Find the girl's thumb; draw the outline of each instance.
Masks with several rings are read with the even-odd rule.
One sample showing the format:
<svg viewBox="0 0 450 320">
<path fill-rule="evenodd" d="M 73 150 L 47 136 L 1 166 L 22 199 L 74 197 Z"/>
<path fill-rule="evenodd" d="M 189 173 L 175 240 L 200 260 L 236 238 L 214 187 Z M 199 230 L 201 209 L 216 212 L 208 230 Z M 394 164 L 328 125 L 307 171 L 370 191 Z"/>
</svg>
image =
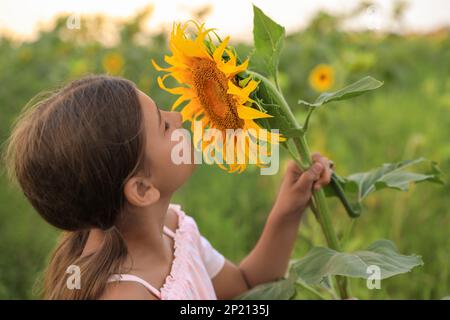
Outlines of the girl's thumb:
<svg viewBox="0 0 450 320">
<path fill-rule="evenodd" d="M 298 188 L 302 191 L 310 191 L 315 181 L 319 179 L 322 172 L 324 168 L 322 164 L 316 162 L 306 171 L 301 175 L 297 182 Z"/>
</svg>

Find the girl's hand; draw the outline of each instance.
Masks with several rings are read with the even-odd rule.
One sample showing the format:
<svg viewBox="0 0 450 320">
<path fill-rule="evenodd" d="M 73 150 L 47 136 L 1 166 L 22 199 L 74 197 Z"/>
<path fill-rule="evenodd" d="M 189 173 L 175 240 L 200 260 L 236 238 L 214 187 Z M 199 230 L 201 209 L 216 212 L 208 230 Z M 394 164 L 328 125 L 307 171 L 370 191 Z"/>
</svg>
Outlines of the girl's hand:
<svg viewBox="0 0 450 320">
<path fill-rule="evenodd" d="M 317 153 L 312 156 L 313 165 L 303 173 L 294 161 L 290 161 L 284 177 L 275 203 L 269 215 L 262 234 L 255 247 L 239 265 L 240 272 L 232 272 L 237 279 L 244 278 L 248 287 L 252 288 L 256 285 L 278 280 L 286 274 L 295 241 L 298 235 L 298 228 L 302 214 L 308 205 L 312 195 L 313 189 L 319 189 L 330 182 L 332 173 L 329 160 Z M 231 276 L 219 276 L 224 279 L 219 282 L 229 285 L 234 282 L 239 284 L 243 281 L 231 280 Z M 237 289 L 244 286 L 236 285 Z M 227 274 L 223 270 L 221 274 Z"/>
<path fill-rule="evenodd" d="M 302 214 L 309 204 L 313 190 L 317 190 L 330 183 L 332 172 L 332 162 L 327 158 L 322 156 L 318 153 L 314 153 L 312 157 L 313 164 L 307 171 L 303 172 L 293 160 L 290 160 L 277 197 L 274 207 L 277 215 L 286 216 L 301 216 Z"/>
</svg>

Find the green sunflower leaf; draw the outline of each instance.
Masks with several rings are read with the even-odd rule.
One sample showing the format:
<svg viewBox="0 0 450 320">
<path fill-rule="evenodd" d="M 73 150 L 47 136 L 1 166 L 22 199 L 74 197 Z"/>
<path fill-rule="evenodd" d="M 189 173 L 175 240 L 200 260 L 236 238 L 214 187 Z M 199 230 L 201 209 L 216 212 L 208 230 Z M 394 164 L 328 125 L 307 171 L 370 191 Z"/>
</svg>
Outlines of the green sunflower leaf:
<svg viewBox="0 0 450 320">
<path fill-rule="evenodd" d="M 350 277 L 368 279 L 372 274 L 373 266 L 379 268 L 380 274 L 380 280 L 411 271 L 414 267 L 424 265 L 420 256 L 412 255 L 408 256 L 398 253 L 396 246 L 392 241 L 382 239 L 376 241 L 370 245 L 364 250 L 356 251 L 351 253 L 339 252 L 329 248 L 319 247 L 315 247 L 303 258 L 294 262 L 291 267 L 290 272 L 296 275 L 298 279 L 309 285 L 319 285 L 329 276 L 333 276 L 337 275 Z"/>
<path fill-rule="evenodd" d="M 237 297 L 236 300 L 289 300 L 293 298 L 296 293 L 295 284 L 295 280 L 290 277 L 289 278 L 276 281 L 259 285 L 244 293 Z"/>
<path fill-rule="evenodd" d="M 386 163 L 379 167 L 373 169 L 367 172 L 356 173 L 346 177 L 339 177 L 339 181 L 346 194 L 354 198 L 354 207 L 361 208 L 361 203 L 367 196 L 376 191 L 388 188 L 403 191 L 407 191 L 411 183 L 429 182 L 443 184 L 441 177 L 441 171 L 435 162 L 422 157 L 414 160 L 407 160 L 395 163 Z M 325 190 L 327 196 L 333 196 L 334 192 L 327 186 Z"/>
<path fill-rule="evenodd" d="M 328 92 L 323 93 L 318 97 L 314 103 L 311 103 L 303 100 L 299 100 L 297 104 L 304 104 L 313 107 L 318 107 L 322 105 L 330 102 L 349 99 L 363 94 L 369 91 L 375 90 L 383 85 L 383 82 L 379 81 L 374 78 L 367 76 L 337 91 L 328 93 Z"/>
<path fill-rule="evenodd" d="M 264 11 L 253 5 L 254 19 L 253 32 L 255 52 L 254 50 L 251 61 L 254 63 L 261 64 L 262 66 L 269 75 L 276 79 L 278 71 L 279 58 L 285 35 L 285 28 L 275 22 L 262 12 Z"/>
<path fill-rule="evenodd" d="M 281 134 L 286 135 L 292 131 L 292 125 L 286 115 L 276 103 L 276 99 L 272 95 L 270 91 L 266 88 L 265 84 L 261 82 L 258 86 L 258 90 L 253 97 L 257 100 L 259 105 L 269 114 L 274 116 L 270 118 L 256 119 L 256 122 L 261 125 L 267 130 L 274 129 L 278 129 Z"/>
</svg>

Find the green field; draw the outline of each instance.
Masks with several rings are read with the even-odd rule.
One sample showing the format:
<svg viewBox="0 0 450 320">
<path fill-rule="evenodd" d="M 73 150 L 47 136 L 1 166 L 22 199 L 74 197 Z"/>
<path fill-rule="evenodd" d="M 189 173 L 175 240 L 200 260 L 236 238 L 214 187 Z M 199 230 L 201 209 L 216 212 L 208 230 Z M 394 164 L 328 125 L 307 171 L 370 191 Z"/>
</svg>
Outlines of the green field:
<svg viewBox="0 0 450 320">
<path fill-rule="evenodd" d="M 318 95 L 308 84 L 308 74 L 317 64 L 326 63 L 335 68 L 336 80 L 333 89 L 337 89 L 366 75 L 370 75 L 385 82 L 381 89 L 350 101 L 327 105 L 327 113 L 322 108 L 315 114 L 308 137 L 312 148 L 334 160 L 341 175 L 367 170 L 386 162 L 393 162 L 423 156 L 438 162 L 445 176 L 450 169 L 450 29 L 443 29 L 432 34 L 414 35 L 376 34 L 369 32 L 339 32 L 340 19 L 321 13 L 311 23 L 308 28 L 288 36 L 281 58 L 280 75 L 282 89 L 300 120 L 305 116 L 303 108 L 295 104 L 298 99 L 313 100 Z M 156 87 L 156 73 L 151 66 L 150 58 L 161 61 L 168 50 L 165 33 L 150 36 L 141 31 L 139 17 L 117 26 L 117 43 L 107 46 L 100 42 L 106 31 L 101 18 L 82 21 L 82 29 L 74 32 L 66 28 L 66 17 L 61 17 L 52 30 L 42 31 L 34 42 L 17 43 L 5 35 L 0 37 L 0 144 L 8 137 L 11 126 L 23 106 L 41 90 L 47 90 L 89 73 L 114 73 L 132 80 L 163 108 L 168 108 L 175 99 Z M 363 280 L 351 280 L 352 294 L 361 299 L 440 299 L 450 294 L 450 189 L 449 185 L 419 184 L 406 193 L 381 191 L 367 199 L 364 215 L 354 223 L 352 233 L 344 244 L 346 250 L 359 249 L 380 238 L 392 239 L 398 246 L 400 252 L 422 255 L 424 265 L 411 272 L 382 282 L 382 290 L 368 290 Z M 219 251 L 232 261 L 238 262 L 251 250 L 259 236 L 276 194 L 281 175 L 261 176 L 255 167 L 239 175 L 226 173 L 216 167 L 201 165 L 189 182 L 174 196 L 173 203 L 180 203 L 186 212 L 195 218 L 201 231 Z M 10 185 L 2 171 L 0 178 L 0 299 L 37 298 L 32 289 L 36 279 L 45 266 L 48 255 L 55 243 L 58 232 L 40 219 L 17 187 Z M 294 257 L 301 257 L 314 245 L 325 244 L 313 214 L 308 214 L 300 230 Z M 349 220 L 339 203 L 330 200 L 333 219 L 340 237 L 350 229 Z M 243 58 L 250 52 L 250 45 L 234 43 Z M 306 299 L 312 297 L 300 291 L 299 298 Z"/>
</svg>

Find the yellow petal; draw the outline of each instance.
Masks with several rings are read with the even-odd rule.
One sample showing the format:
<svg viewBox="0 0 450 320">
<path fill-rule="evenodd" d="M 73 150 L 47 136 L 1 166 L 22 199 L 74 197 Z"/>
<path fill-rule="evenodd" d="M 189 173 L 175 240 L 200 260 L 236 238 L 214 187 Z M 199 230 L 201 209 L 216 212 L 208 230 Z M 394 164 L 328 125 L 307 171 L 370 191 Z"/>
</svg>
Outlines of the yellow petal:
<svg viewBox="0 0 450 320">
<path fill-rule="evenodd" d="M 233 173 L 240 169 L 240 166 L 242 165 L 231 164 L 230 167 L 230 171 L 229 169 L 228 173 Z"/>
<path fill-rule="evenodd" d="M 171 88 L 166 87 L 163 81 L 169 76 L 172 76 L 169 74 L 167 74 L 162 77 L 159 77 L 157 78 L 158 84 L 160 87 L 162 89 L 170 93 L 175 94 L 188 94 L 190 91 L 190 89 L 185 87 L 181 87 Z"/>
<path fill-rule="evenodd" d="M 174 69 L 171 74 L 172 77 L 176 79 L 179 83 L 189 84 L 192 83 L 192 73 L 188 71 L 184 70 L 176 70 Z"/>
<path fill-rule="evenodd" d="M 220 45 L 215 51 L 213 55 L 214 61 L 217 63 L 221 63 L 222 61 L 222 56 L 225 49 L 227 45 L 230 38 L 229 36 L 227 37 L 226 37 Z"/>
<path fill-rule="evenodd" d="M 194 96 L 195 95 L 191 92 L 189 93 L 184 94 L 177 99 L 172 106 L 171 110 L 173 111 L 174 110 L 182 103 L 187 100 L 189 100 L 193 98 Z"/>
<path fill-rule="evenodd" d="M 227 62 L 227 63 L 225 64 L 230 65 L 236 66 L 236 57 L 232 51 L 227 49 L 225 49 L 225 51 L 228 55 L 230 58 Z"/>
<path fill-rule="evenodd" d="M 188 120 L 192 120 L 193 118 L 194 113 L 198 110 L 198 106 L 193 102 L 191 102 L 185 106 L 181 111 L 181 114 L 183 119 L 182 121 L 184 122 Z"/>
<path fill-rule="evenodd" d="M 248 67 L 249 60 L 248 59 L 238 66 L 225 64 L 224 65 L 220 67 L 221 71 L 225 73 L 228 78 L 229 78 L 241 72 L 246 70 Z"/>
<path fill-rule="evenodd" d="M 228 86 L 227 93 L 233 95 L 241 105 L 248 101 L 252 101 L 253 103 L 253 100 L 249 98 L 247 93 L 241 88 L 240 87 L 235 85 L 230 79 L 228 82 Z"/>
<path fill-rule="evenodd" d="M 177 57 L 173 56 L 169 56 L 165 55 L 164 60 L 169 64 L 173 66 L 180 67 L 186 67 L 186 65 L 180 61 Z"/>
<path fill-rule="evenodd" d="M 245 92 L 245 93 L 247 96 L 256 89 L 260 81 L 250 80 L 244 88 L 241 89 Z"/>
<path fill-rule="evenodd" d="M 157 71 L 166 71 L 168 72 L 172 70 L 172 68 L 171 67 L 165 68 L 161 67 L 156 63 L 154 59 L 151 60 L 152 64 Z"/>
<path fill-rule="evenodd" d="M 240 105 L 237 107 L 238 116 L 242 119 L 249 119 L 268 118 L 273 117 L 272 115 L 265 113 L 264 113 L 253 108 L 247 107 Z"/>
<path fill-rule="evenodd" d="M 279 142 L 286 141 L 286 138 L 281 135 L 283 134 L 278 133 L 274 133 L 269 130 L 266 129 L 259 126 L 253 120 L 249 119 L 245 121 L 245 127 L 247 128 L 254 129 L 258 131 L 258 139 L 263 141 L 272 142 L 272 136 L 273 138 L 273 142 L 278 144 Z M 262 130 L 266 130 L 266 137 L 265 137 L 261 134 L 259 134 L 260 131 L 257 130 Z"/>
</svg>

